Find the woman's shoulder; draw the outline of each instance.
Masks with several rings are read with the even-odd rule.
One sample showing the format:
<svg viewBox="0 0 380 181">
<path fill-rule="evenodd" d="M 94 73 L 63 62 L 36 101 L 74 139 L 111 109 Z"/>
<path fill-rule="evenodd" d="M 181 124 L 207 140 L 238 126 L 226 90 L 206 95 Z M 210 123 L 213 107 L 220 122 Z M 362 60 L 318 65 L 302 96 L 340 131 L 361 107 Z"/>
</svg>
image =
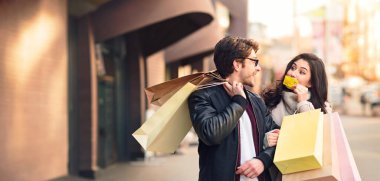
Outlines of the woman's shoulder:
<svg viewBox="0 0 380 181">
<path fill-rule="evenodd" d="M 332 113 L 333 111 L 332 105 L 328 102 L 327 101 L 323 104 L 325 105 L 325 110 L 326 108 L 327 113 Z"/>
</svg>

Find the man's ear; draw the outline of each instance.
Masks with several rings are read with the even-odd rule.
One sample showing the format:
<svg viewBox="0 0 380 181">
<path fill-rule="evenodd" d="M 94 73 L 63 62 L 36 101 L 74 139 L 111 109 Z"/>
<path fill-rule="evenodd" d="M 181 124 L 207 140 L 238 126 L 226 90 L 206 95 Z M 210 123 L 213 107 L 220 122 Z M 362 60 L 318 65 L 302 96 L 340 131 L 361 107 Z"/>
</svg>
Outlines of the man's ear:
<svg viewBox="0 0 380 181">
<path fill-rule="evenodd" d="M 241 65 L 241 63 L 235 60 L 233 62 L 233 66 L 235 71 L 240 71 Z"/>
</svg>

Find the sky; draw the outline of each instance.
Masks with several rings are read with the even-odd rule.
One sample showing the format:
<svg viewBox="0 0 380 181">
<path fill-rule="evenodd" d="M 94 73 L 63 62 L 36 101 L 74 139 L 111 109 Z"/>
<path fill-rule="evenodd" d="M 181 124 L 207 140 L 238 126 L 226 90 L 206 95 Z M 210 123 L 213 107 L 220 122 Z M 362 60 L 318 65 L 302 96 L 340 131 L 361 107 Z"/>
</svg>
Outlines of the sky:
<svg viewBox="0 0 380 181">
<path fill-rule="evenodd" d="M 294 23 L 293 18 L 294 13 L 293 8 L 295 5 L 297 14 L 301 14 L 319 7 L 326 3 L 327 0 L 248 0 L 249 5 L 248 14 L 248 18 L 249 22 L 259 22 L 267 25 L 267 31 L 268 36 L 274 38 L 286 35 L 291 35 L 293 32 Z M 301 23 L 303 22 L 302 18 L 298 18 Z"/>
</svg>

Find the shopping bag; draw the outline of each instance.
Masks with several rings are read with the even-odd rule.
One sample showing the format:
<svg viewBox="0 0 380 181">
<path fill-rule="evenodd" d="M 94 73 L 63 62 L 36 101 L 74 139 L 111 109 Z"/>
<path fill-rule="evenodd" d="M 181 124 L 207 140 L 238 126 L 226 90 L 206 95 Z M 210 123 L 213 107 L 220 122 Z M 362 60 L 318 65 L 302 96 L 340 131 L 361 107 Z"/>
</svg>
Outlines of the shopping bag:
<svg viewBox="0 0 380 181">
<path fill-rule="evenodd" d="M 321 168 L 322 164 L 323 142 L 323 115 L 319 109 L 301 113 L 287 116 L 284 117 L 281 127 L 281 131 L 279 136 L 276 150 L 274 158 L 274 163 L 282 174 L 286 174 L 308 170 L 314 169 Z"/>
<path fill-rule="evenodd" d="M 191 83 L 187 83 L 181 88 L 162 105 L 140 128 L 135 131 L 132 135 L 145 150 L 150 151 L 164 153 L 173 153 L 178 147 L 181 141 L 188 132 L 192 126 L 188 109 L 187 100 L 188 96 L 198 87 Z"/>
<path fill-rule="evenodd" d="M 335 135 L 331 132 L 333 132 L 332 127 L 331 114 L 325 114 L 323 120 L 324 129 L 323 130 L 323 165 L 320 169 L 316 169 L 305 171 L 288 174 L 283 175 L 282 178 L 283 181 L 335 181 L 340 180 L 340 175 L 339 171 L 338 158 L 337 146 L 335 140 Z"/>
<path fill-rule="evenodd" d="M 335 135 L 337 148 L 339 154 L 338 155 L 339 166 L 341 179 L 339 180 L 346 181 L 361 181 L 361 178 L 352 153 L 344 130 L 338 113 L 336 112 L 332 113 L 331 117 L 333 130 L 333 134 Z"/>
<path fill-rule="evenodd" d="M 201 73 L 197 73 L 177 78 L 169 81 L 146 88 L 145 91 L 149 103 L 160 106 L 162 105 L 173 95 L 182 87 L 187 83 L 189 82 L 195 85 L 199 88 L 211 86 L 221 84 L 226 81 L 215 71 L 210 71 L 212 72 Z"/>
</svg>

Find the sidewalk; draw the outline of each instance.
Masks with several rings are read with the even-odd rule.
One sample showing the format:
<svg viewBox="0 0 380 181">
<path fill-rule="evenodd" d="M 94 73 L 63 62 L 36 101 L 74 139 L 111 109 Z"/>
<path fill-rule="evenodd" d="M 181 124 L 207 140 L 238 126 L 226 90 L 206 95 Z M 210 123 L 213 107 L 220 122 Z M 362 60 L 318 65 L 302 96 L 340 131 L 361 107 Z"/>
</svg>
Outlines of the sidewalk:
<svg viewBox="0 0 380 181">
<path fill-rule="evenodd" d="M 168 155 L 155 157 L 145 161 L 140 161 L 114 164 L 103 170 L 100 170 L 96 179 L 100 181 L 168 181 L 194 181 L 198 180 L 198 161 L 197 146 L 192 146 L 183 150 L 183 153 L 181 154 Z M 92 180 L 74 176 L 69 176 L 54 180 L 55 181 L 90 181 Z"/>
</svg>

